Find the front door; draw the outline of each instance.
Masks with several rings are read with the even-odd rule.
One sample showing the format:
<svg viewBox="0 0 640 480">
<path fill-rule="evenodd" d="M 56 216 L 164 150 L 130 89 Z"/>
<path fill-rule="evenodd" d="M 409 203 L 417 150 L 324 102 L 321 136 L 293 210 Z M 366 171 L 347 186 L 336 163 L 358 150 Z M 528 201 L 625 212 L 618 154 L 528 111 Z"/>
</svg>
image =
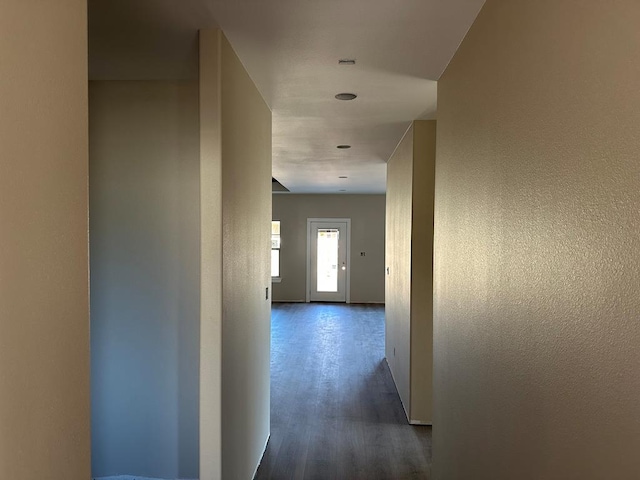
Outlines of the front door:
<svg viewBox="0 0 640 480">
<path fill-rule="evenodd" d="M 314 220 L 309 222 L 309 284 L 309 301 L 347 302 L 348 258 L 347 254 L 348 246 L 348 221 L 328 221 Z"/>
</svg>

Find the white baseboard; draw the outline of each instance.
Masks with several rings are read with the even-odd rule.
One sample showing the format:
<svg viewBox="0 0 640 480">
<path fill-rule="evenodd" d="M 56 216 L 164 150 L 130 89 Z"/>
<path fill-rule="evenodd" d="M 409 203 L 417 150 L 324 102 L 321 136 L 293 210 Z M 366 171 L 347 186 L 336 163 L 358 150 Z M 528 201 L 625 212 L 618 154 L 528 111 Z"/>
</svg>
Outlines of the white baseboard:
<svg viewBox="0 0 640 480">
<path fill-rule="evenodd" d="M 407 421 L 410 425 L 421 426 L 432 426 L 432 422 L 420 420 L 411 420 L 408 412 L 402 398 L 399 394 L 396 381 L 391 368 L 386 357 L 384 359 L 391 374 L 392 379 L 397 392 L 401 402 Z"/>
<path fill-rule="evenodd" d="M 390 366 L 388 360 L 385 355 L 384 360 L 387 364 L 387 368 L 389 369 L 393 382 L 395 388 L 399 398 L 400 398 L 401 404 L 403 408 L 407 422 L 410 422 L 410 417 L 408 413 L 402 398 L 399 393 L 396 380 L 394 376 L 393 371 Z"/>
<path fill-rule="evenodd" d="M 260 465 L 261 464 L 265 453 L 268 446 L 268 444 L 270 437 L 270 432 L 269 435 L 268 435 L 264 446 L 263 451 L 258 462 L 258 463 L 255 468 L 252 478 L 255 478 L 256 475 Z"/>
<path fill-rule="evenodd" d="M 197 479 L 164 479 L 148 477 L 139 476 L 131 475 L 118 475 L 120 476 L 97 477 L 92 477 L 92 480 L 199 480 Z"/>
<path fill-rule="evenodd" d="M 411 425 L 422 426 L 432 426 L 432 422 L 430 422 L 419 420 L 412 420 L 409 422 Z"/>
<path fill-rule="evenodd" d="M 356 302 L 352 301 L 348 304 L 355 305 L 385 305 L 385 301 L 370 301 Z M 278 300 L 273 299 L 271 303 L 310 303 L 305 300 L 282 300 L 278 299 Z"/>
</svg>

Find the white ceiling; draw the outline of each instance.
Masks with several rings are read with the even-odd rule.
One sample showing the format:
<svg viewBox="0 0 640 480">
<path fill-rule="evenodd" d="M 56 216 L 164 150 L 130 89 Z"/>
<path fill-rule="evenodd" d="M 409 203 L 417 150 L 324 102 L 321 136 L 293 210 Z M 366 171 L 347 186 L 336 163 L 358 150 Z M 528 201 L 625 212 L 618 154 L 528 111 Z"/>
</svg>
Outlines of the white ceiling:
<svg viewBox="0 0 640 480">
<path fill-rule="evenodd" d="M 385 191 L 386 162 L 413 119 L 435 119 L 438 80 L 483 4 L 483 0 L 137 0 L 90 0 L 90 76 L 95 79 L 194 78 L 197 73 L 197 29 L 220 25 L 273 112 L 273 175 L 293 193 L 381 193 Z M 359 97 L 352 101 L 337 101 L 334 94 L 353 91 Z M 356 59 L 356 66 L 339 66 L 338 59 Z M 338 144 L 353 145 L 348 151 L 335 149 Z"/>
</svg>

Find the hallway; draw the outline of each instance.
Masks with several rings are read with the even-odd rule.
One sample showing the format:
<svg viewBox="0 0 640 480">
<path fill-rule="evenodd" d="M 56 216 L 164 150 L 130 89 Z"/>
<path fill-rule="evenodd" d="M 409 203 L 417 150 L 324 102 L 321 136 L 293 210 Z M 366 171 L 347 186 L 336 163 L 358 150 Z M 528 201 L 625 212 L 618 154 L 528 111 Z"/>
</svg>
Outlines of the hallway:
<svg viewBox="0 0 640 480">
<path fill-rule="evenodd" d="M 256 476 L 256 480 L 313 479 L 344 479 L 395 480 L 429 478 L 431 459 L 431 427 L 415 427 L 408 424 L 384 357 L 384 307 L 378 305 L 310 304 L 274 304 L 272 308 L 271 399 L 271 435 L 268 447 Z"/>
</svg>

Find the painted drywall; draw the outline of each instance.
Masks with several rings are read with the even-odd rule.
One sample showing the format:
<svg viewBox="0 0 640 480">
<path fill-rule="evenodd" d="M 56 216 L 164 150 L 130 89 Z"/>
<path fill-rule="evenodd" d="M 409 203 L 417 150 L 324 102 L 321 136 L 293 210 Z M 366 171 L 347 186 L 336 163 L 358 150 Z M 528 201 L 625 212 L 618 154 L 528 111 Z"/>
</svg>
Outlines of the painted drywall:
<svg viewBox="0 0 640 480">
<path fill-rule="evenodd" d="M 638 126 L 640 122 L 640 29 L 640 7 L 637 1 L 488 1 L 439 83 L 435 223 L 435 347 L 433 471 L 435 479 L 636 479 L 640 470 L 640 374 L 640 295 L 640 174 Z"/>
<path fill-rule="evenodd" d="M 422 120 L 413 122 L 388 162 L 387 173 L 387 186 L 386 263 L 388 270 L 385 287 L 387 300 L 385 316 L 386 328 L 386 357 L 409 421 L 414 424 L 432 424 L 433 326 L 432 292 L 433 288 L 433 211 L 434 193 L 436 122 L 432 120 Z"/>
<path fill-rule="evenodd" d="M 143 81 L 90 82 L 90 174 L 92 405 L 92 474 L 98 477 L 123 474 L 162 478 L 198 478 L 199 298 L 200 267 L 198 86 L 196 82 Z"/>
<path fill-rule="evenodd" d="M 411 235 L 411 362 L 411 404 L 410 418 L 413 423 L 432 424 L 433 408 L 433 243 L 433 221 L 435 180 L 436 120 L 420 120 L 413 123 L 413 173 Z"/>
<path fill-rule="evenodd" d="M 220 41 L 220 72 L 221 112 L 223 273 L 222 288 L 222 479 L 252 479 L 263 453 L 269 434 L 270 410 L 270 315 L 271 295 L 264 292 L 271 287 L 270 271 L 271 199 L 271 112 L 239 60 L 226 38 L 222 35 Z"/>
<path fill-rule="evenodd" d="M 221 32 L 217 30 L 202 30 L 199 34 L 199 93 L 200 115 L 200 223 L 201 231 L 200 332 L 200 479 L 205 480 L 220 480 L 222 476 L 222 407 L 221 403 L 222 353 L 222 183 L 220 92 L 220 54 Z"/>
<path fill-rule="evenodd" d="M 201 179 L 201 324 L 200 403 L 201 431 L 200 478 L 210 480 L 229 478 L 250 480 L 257 469 L 269 436 L 270 406 L 270 299 L 271 141 L 271 113 L 222 32 L 218 30 L 201 30 L 200 35 L 200 151 Z M 264 294 L 269 287 L 269 298 Z"/>
<path fill-rule="evenodd" d="M 0 276 L 0 478 L 32 480 L 47 478 L 90 478 L 90 431 L 87 197 L 87 76 L 86 2 L 78 0 L 66 0 L 48 3 L 7 0 L 0 3 L 0 55 L 3 71 L 0 83 Z"/>
<path fill-rule="evenodd" d="M 273 219 L 281 221 L 281 283 L 273 283 L 273 300 L 282 302 L 291 301 L 306 301 L 305 293 L 307 260 L 307 218 L 351 218 L 351 257 L 349 263 L 351 270 L 350 303 L 384 303 L 384 249 L 385 195 L 321 195 L 273 194 Z"/>
<path fill-rule="evenodd" d="M 411 346 L 411 257 L 413 173 L 413 125 L 411 125 L 388 162 L 387 170 L 386 217 L 386 257 L 385 261 L 387 272 L 385 284 L 385 355 L 406 413 L 410 418 L 411 402 L 410 384 Z"/>
</svg>

